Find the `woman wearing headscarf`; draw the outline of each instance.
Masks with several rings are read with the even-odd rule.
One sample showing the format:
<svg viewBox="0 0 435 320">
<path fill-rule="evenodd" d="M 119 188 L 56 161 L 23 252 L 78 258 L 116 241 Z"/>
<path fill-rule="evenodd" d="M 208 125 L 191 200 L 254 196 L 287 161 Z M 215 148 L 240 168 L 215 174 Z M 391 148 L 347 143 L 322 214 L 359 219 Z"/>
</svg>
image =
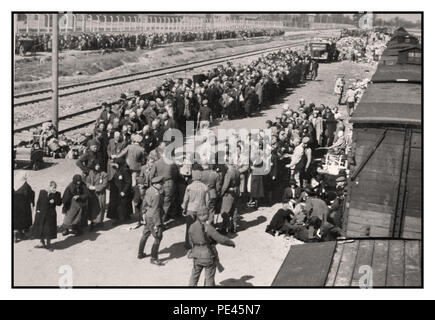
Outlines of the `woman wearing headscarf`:
<svg viewBox="0 0 435 320">
<path fill-rule="evenodd" d="M 27 173 L 20 171 L 15 179 L 14 197 L 13 216 L 13 222 L 15 242 L 18 242 L 25 239 L 25 235 L 24 232 L 29 229 L 32 225 L 32 208 L 34 205 L 35 193 L 27 181 Z"/>
<path fill-rule="evenodd" d="M 126 163 L 124 158 L 118 158 L 114 160 L 113 166 L 117 169 L 113 178 L 114 183 L 110 191 L 110 195 L 108 213 L 107 217 L 114 220 L 115 222 L 120 221 L 122 222 L 127 220 L 133 212 L 132 203 L 133 196 L 132 187 L 132 179 L 131 172 Z"/>
<path fill-rule="evenodd" d="M 62 199 L 63 206 L 62 213 L 65 214 L 63 225 L 65 229 L 63 235 L 67 235 L 71 232 L 77 235 L 81 234 L 82 229 L 87 223 L 87 211 L 88 207 L 89 191 L 82 179 L 81 175 L 75 174 L 73 178 L 72 182 L 68 185 L 64 192 Z"/>
<path fill-rule="evenodd" d="M 41 241 L 40 245 L 36 246 L 36 248 L 45 248 L 50 251 L 54 251 L 51 247 L 51 240 L 57 238 L 57 217 L 56 206 L 60 206 L 62 203 L 61 194 L 56 190 L 57 186 L 56 182 L 51 181 L 48 190 L 41 190 L 39 194 L 36 206 L 35 222 L 32 228 L 32 237 Z"/>
<path fill-rule="evenodd" d="M 108 183 L 108 177 L 107 173 L 102 170 L 99 162 L 95 161 L 93 165 L 91 170 L 86 178 L 86 184 L 89 190 L 88 213 L 88 219 L 91 223 L 90 227 L 91 231 L 94 225 L 99 225 L 103 223 L 106 206 L 106 191 Z"/>
</svg>

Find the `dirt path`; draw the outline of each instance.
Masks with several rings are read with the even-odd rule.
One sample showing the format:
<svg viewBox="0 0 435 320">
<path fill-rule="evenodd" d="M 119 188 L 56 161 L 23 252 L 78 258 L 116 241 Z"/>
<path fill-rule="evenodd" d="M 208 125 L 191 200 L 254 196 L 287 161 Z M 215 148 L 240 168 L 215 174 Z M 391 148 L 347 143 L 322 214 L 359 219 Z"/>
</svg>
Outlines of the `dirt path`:
<svg viewBox="0 0 435 320">
<path fill-rule="evenodd" d="M 128 226 L 124 225 L 112 229 L 108 228 L 92 233 L 87 233 L 79 237 L 64 237 L 59 234 L 55 244 L 56 250 L 51 253 L 44 250 L 33 248 L 39 241 L 25 241 L 14 245 L 14 284 L 18 286 L 58 286 L 61 278 L 60 267 L 69 265 L 73 273 L 73 285 L 80 286 L 187 286 L 193 262 L 186 257 L 183 245 L 185 226 L 181 225 L 164 232 L 160 248 L 160 256 L 167 264 L 163 267 L 157 267 L 149 263 L 149 258 L 142 260 L 136 260 L 137 248 L 142 229 L 127 231 Z M 296 244 L 295 240 L 285 240 L 281 237 L 275 238 L 264 232 L 269 220 L 280 206 L 279 204 L 269 208 L 261 208 L 257 211 L 242 214 L 240 224 L 240 230 L 235 238 L 236 248 L 218 246 L 220 257 L 225 269 L 222 273 L 216 273 L 216 285 L 235 286 L 269 286 L 278 270 L 289 249 L 291 243 Z M 300 98 L 305 98 L 306 102 L 322 103 L 335 106 L 336 98 L 333 94 L 336 74 L 342 73 L 346 75 L 346 84 L 349 79 L 370 77 L 375 67 L 371 65 L 366 65 L 347 62 L 331 64 L 321 64 L 319 70 L 319 78 L 300 87 L 289 91 L 280 104 L 276 104 L 256 117 L 223 122 L 214 128 L 264 128 L 266 119 L 273 119 L 281 113 L 282 102 L 296 107 Z M 58 181 L 58 189 L 63 191 L 77 169 L 72 161 L 63 161 L 58 164 L 38 172 L 29 171 L 29 182 L 37 192 L 52 179 Z M 63 217 L 58 209 L 58 224 L 61 224 Z M 151 243 L 147 243 L 146 252 L 150 253 Z M 345 114 L 345 107 L 340 107 L 341 114 Z"/>
</svg>

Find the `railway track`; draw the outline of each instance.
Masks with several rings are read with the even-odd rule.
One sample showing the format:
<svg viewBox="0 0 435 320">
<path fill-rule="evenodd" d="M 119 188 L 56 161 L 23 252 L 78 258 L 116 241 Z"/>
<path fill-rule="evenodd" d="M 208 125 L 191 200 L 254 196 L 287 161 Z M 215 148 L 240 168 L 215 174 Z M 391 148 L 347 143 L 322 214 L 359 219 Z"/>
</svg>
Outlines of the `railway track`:
<svg viewBox="0 0 435 320">
<path fill-rule="evenodd" d="M 227 61 L 229 59 L 237 59 L 274 51 L 286 47 L 299 45 L 306 42 L 301 41 L 299 42 L 276 46 L 265 49 L 249 51 L 241 54 L 235 54 L 213 59 L 209 59 L 186 63 L 175 66 L 161 68 L 145 71 L 117 76 L 103 79 L 99 79 L 85 82 L 67 85 L 59 87 L 59 97 L 63 97 L 113 86 L 164 75 L 215 64 Z M 17 107 L 49 100 L 52 98 L 52 89 L 50 88 L 22 93 L 14 95 L 14 108 Z"/>
<path fill-rule="evenodd" d="M 224 62 L 230 60 L 234 60 L 271 52 L 284 48 L 295 47 L 307 42 L 305 41 L 299 41 L 260 50 L 251 51 L 241 54 L 235 54 L 209 60 L 203 60 L 170 67 L 163 68 L 127 75 L 118 76 L 108 79 L 97 80 L 79 84 L 70 85 L 59 88 L 60 93 L 60 97 L 84 92 L 136 81 L 143 80 L 159 76 L 202 67 Z M 101 107 L 97 107 L 92 108 L 59 116 L 59 128 L 58 133 L 62 134 L 88 126 L 94 123 L 100 112 Z M 21 105 L 33 103 L 51 99 L 51 89 L 46 89 L 27 93 L 14 96 L 14 108 Z M 50 120 L 46 119 L 35 122 L 14 128 L 14 145 L 16 145 L 21 141 L 27 141 L 31 139 L 33 130 L 41 127 L 43 123 Z M 23 99 L 17 104 L 16 99 Z M 40 95 L 35 100 L 34 95 Z"/>
</svg>

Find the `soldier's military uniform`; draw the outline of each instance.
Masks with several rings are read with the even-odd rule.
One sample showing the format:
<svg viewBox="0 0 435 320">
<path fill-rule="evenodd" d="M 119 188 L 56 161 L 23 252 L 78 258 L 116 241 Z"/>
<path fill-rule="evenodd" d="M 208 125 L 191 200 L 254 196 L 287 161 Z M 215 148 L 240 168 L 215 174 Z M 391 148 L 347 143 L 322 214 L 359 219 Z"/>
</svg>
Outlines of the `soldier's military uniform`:
<svg viewBox="0 0 435 320">
<path fill-rule="evenodd" d="M 237 203 L 239 193 L 240 177 L 240 173 L 234 165 L 230 164 L 229 163 L 228 168 L 224 178 L 221 192 L 222 198 L 222 203 L 220 212 L 223 220 L 220 230 L 224 233 L 228 232 L 229 225 L 231 220 L 233 221 L 233 227 L 235 232 L 236 227 Z"/>
<path fill-rule="evenodd" d="M 219 263 L 218 253 L 215 246 L 217 242 L 223 245 L 235 247 L 234 241 L 218 233 L 214 227 L 207 222 L 208 216 L 208 210 L 205 208 L 198 213 L 198 219 L 189 227 L 189 241 L 192 248 L 191 252 L 189 253 L 189 257 L 193 259 L 193 267 L 189 283 L 189 286 L 197 286 L 202 269 L 205 269 L 205 286 L 215 286 L 215 278 L 216 268 Z"/>
<path fill-rule="evenodd" d="M 175 195 L 176 188 L 175 184 L 175 180 L 178 174 L 178 169 L 175 163 L 168 164 L 162 156 L 160 159 L 155 162 L 151 170 L 150 175 L 152 177 L 161 176 L 163 179 L 163 188 L 164 192 L 163 209 L 164 213 L 162 219 L 163 222 L 166 222 L 167 218 L 172 215 L 172 211 L 174 207 Z"/>
<path fill-rule="evenodd" d="M 163 196 L 162 191 L 157 188 L 156 184 L 163 184 L 163 177 L 158 176 L 151 179 L 152 186 L 146 190 L 142 208 L 142 212 L 145 222 L 142 236 L 140 240 L 138 255 L 138 259 L 145 257 L 144 250 L 146 242 L 149 236 L 153 235 L 154 241 L 151 252 L 151 263 L 162 265 L 162 262 L 158 258 L 159 245 L 162 238 L 162 226 L 163 204 Z"/>
<path fill-rule="evenodd" d="M 209 195 L 209 202 L 208 206 L 209 210 L 209 223 L 213 223 L 216 212 L 217 198 L 220 191 L 222 182 L 219 174 L 215 171 L 210 169 L 206 169 L 201 172 L 201 179 L 200 181 L 206 185 L 208 189 Z"/>
</svg>

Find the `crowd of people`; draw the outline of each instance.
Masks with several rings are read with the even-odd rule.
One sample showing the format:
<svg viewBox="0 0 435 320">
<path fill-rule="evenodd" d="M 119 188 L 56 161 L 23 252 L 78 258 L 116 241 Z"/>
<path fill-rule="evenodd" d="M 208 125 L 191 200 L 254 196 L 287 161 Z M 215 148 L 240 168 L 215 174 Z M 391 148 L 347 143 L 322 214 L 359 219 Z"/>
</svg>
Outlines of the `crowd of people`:
<svg viewBox="0 0 435 320">
<path fill-rule="evenodd" d="M 350 35 L 342 36 L 337 42 L 337 49 L 340 51 L 339 60 L 363 61 L 369 62 L 378 61 L 389 40 L 390 36 L 382 32 L 368 31 L 364 31 L 364 35 Z"/>
<path fill-rule="evenodd" d="M 183 42 L 240 38 L 248 38 L 266 36 L 276 36 L 283 35 L 284 31 L 280 29 L 255 29 L 251 30 L 244 30 L 236 31 L 232 30 L 214 31 L 196 31 L 168 32 L 151 32 L 135 34 L 111 33 L 93 33 L 67 34 L 59 35 L 59 50 L 91 50 L 114 49 L 150 49 L 156 45 L 178 42 Z M 39 52 L 51 52 L 52 35 L 47 32 L 42 34 L 17 34 L 16 41 L 25 38 L 31 38 L 34 42 L 34 51 Z"/>
<path fill-rule="evenodd" d="M 282 114 L 275 119 L 267 120 L 265 129 L 272 131 L 271 141 L 265 141 L 264 129 L 260 131 L 259 140 L 260 150 L 266 144 L 271 147 L 270 157 L 271 169 L 267 174 L 258 174 L 256 168 L 261 167 L 266 159 L 266 153 L 255 159 L 244 159 L 243 151 L 252 147 L 252 140 L 238 139 L 235 158 L 231 160 L 228 153 L 224 164 L 211 164 L 207 160 L 179 166 L 163 156 L 168 143 L 162 137 L 167 130 L 178 129 L 184 133 L 186 121 L 193 121 L 198 132 L 205 132 L 216 122 L 251 116 L 274 103 L 284 90 L 311 79 L 317 72 L 318 64 L 310 58 L 306 52 L 287 49 L 262 56 L 246 65 L 235 66 L 229 62 L 191 79 L 167 79 L 150 94 L 143 95 L 137 90 L 129 100 L 124 93 L 116 105 L 103 103 L 93 134 L 87 141 L 84 153 L 77 156 L 76 164 L 82 173 L 74 176 L 62 195 L 56 190 L 56 181 L 51 181 L 47 189 L 40 192 L 36 206 L 36 215 L 31 234 L 35 238 L 41 240 L 40 248 L 54 249 L 49 240 L 56 238 L 56 207 L 61 205 L 64 216 L 62 227 L 64 235 L 78 235 L 101 226 L 106 217 L 115 225 L 132 221 L 132 216 L 137 218 L 137 227 L 144 226 L 138 249 L 138 258 L 143 260 L 145 244 L 151 235 L 154 240 L 150 262 L 159 266 L 164 264 L 158 257 L 159 246 L 164 230 L 171 227 L 172 222 L 181 219 L 186 222 L 185 246 L 194 262 L 190 284 L 195 286 L 203 268 L 206 273 L 206 285 L 214 285 L 214 273 L 220 264 L 215 245 L 219 243 L 230 246 L 236 246 L 226 235 L 238 231 L 238 217 L 241 211 L 281 202 L 284 206 L 272 218 L 265 231 L 273 235 L 284 234 L 305 242 L 333 240 L 343 235 L 341 228 L 346 180 L 346 170 L 332 176 L 322 171 L 322 158 L 324 154 L 347 156 L 348 147 L 343 119 L 336 106 L 307 103 L 302 98 L 297 106 L 284 105 Z M 23 185 L 15 190 L 14 215 L 27 217 L 13 221 L 24 223 L 14 225 L 17 241 L 23 239 L 25 230 L 32 226 L 31 208 L 35 195 L 24 177 Z M 44 150 L 50 142 L 43 134 L 35 143 Z M 55 128 L 47 124 L 45 130 L 55 136 Z"/>
</svg>

